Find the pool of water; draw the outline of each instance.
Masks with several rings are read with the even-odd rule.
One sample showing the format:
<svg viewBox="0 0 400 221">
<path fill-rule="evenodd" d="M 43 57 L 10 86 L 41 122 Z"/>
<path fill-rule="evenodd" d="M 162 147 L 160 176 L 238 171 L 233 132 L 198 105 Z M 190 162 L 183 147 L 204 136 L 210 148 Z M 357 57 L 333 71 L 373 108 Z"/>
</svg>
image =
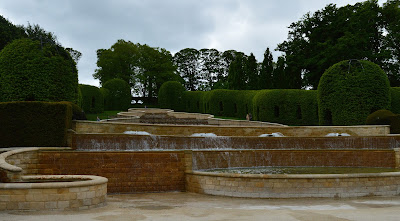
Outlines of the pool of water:
<svg viewBox="0 0 400 221">
<path fill-rule="evenodd" d="M 204 172 L 223 173 L 246 174 L 344 174 L 365 173 L 372 173 L 395 172 L 400 172 L 400 169 L 388 168 L 368 168 L 346 167 L 249 167 L 245 168 L 233 168 L 213 169 L 201 170 Z"/>
</svg>

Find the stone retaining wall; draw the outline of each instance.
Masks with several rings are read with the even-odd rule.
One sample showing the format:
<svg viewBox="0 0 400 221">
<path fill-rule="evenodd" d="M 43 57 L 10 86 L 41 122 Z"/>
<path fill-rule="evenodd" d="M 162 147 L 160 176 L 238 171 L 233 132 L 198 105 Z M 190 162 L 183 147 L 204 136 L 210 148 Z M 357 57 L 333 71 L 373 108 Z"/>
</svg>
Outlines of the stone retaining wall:
<svg viewBox="0 0 400 221">
<path fill-rule="evenodd" d="M 375 126 L 371 125 L 349 126 L 311 126 L 297 127 L 287 126 L 283 127 L 265 126 L 246 126 L 246 127 L 237 125 L 215 126 L 203 125 L 205 126 L 198 125 L 194 126 L 190 125 L 162 125 L 146 124 L 128 123 L 106 122 L 78 121 L 74 121 L 74 130 L 78 133 L 122 133 L 126 131 L 145 131 L 154 135 L 172 135 L 189 136 L 195 133 L 213 133 L 219 136 L 258 136 L 262 134 L 270 134 L 275 132 L 279 132 L 286 136 L 295 137 L 323 137 L 330 133 L 346 133 L 352 136 L 385 136 L 391 133 L 389 126 L 379 125 Z"/>
<path fill-rule="evenodd" d="M 199 172 L 192 172 L 186 174 L 186 187 L 188 192 L 225 196 L 256 198 L 294 198 L 327 197 L 331 198 L 372 196 L 395 196 L 400 194 L 400 172 L 373 174 L 348 174 L 326 175 L 252 175 L 230 174 L 222 174 Z"/>
<path fill-rule="evenodd" d="M 108 193 L 126 193 L 149 192 L 181 191 L 185 191 L 185 168 L 184 151 L 142 152 L 100 152 L 62 151 L 58 152 L 52 151 L 42 151 L 39 153 L 38 170 L 39 174 L 91 174 L 108 178 Z"/>
</svg>

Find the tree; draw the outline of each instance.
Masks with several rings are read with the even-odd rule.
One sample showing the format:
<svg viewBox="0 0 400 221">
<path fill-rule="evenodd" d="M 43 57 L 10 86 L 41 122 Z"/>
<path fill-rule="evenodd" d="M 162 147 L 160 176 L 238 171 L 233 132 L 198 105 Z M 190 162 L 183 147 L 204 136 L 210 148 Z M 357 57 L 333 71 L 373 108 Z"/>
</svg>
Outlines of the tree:
<svg viewBox="0 0 400 221">
<path fill-rule="evenodd" d="M 269 89 L 273 88 L 272 76 L 273 74 L 274 66 L 273 61 L 273 57 L 271 52 L 269 48 L 268 47 L 264 53 L 264 58 L 262 64 L 261 62 L 260 78 L 258 83 L 259 83 L 258 89 Z"/>
<path fill-rule="evenodd" d="M 291 24 L 288 39 L 279 45 L 276 49 L 285 53 L 287 67 L 287 73 L 291 75 L 296 79 L 291 87 L 294 87 L 299 84 L 303 87 L 310 86 L 316 90 L 320 77 L 325 70 L 332 65 L 340 61 L 348 59 L 367 59 L 385 68 L 389 68 L 387 62 L 390 57 L 387 48 L 383 47 L 383 26 L 381 9 L 376 0 L 371 0 L 338 8 L 333 4 L 328 5 L 323 9 L 312 14 L 308 13 L 299 21 Z"/>
<path fill-rule="evenodd" d="M 0 52 L 9 42 L 10 44 L 13 40 L 21 38 L 26 37 L 25 31 L 23 26 L 16 26 L 0 15 L 0 34 L 1 32 L 0 39 Z"/>
<path fill-rule="evenodd" d="M 248 58 L 247 57 L 245 74 L 247 85 L 247 89 L 250 90 L 257 90 L 259 85 L 259 84 L 258 65 L 255 57 L 252 52 Z"/>
<path fill-rule="evenodd" d="M 200 53 L 201 75 L 201 89 L 204 91 L 211 90 L 211 88 L 213 88 L 215 82 L 217 81 L 218 75 L 221 75 L 221 66 L 220 62 L 221 58 L 220 53 L 218 50 L 214 49 L 202 49 L 201 48 Z"/>
<path fill-rule="evenodd" d="M 199 85 L 200 71 L 200 60 L 199 62 L 200 53 L 198 50 L 191 48 L 187 48 L 177 52 L 174 56 L 174 64 L 176 65 L 177 69 L 178 72 L 185 82 L 185 88 L 190 91 L 194 91 L 198 89 Z"/>
<path fill-rule="evenodd" d="M 163 82 L 171 80 L 182 80 L 175 73 L 176 69 L 172 61 L 172 56 L 170 52 L 162 48 L 154 48 L 147 45 L 135 44 L 129 41 L 119 40 L 109 49 L 98 49 L 97 54 L 98 59 L 97 64 L 98 68 L 93 75 L 95 79 L 99 79 L 101 84 L 113 78 L 119 78 L 129 83 L 134 92 L 143 96 L 152 98 L 157 96 L 158 90 L 161 86 Z"/>
<path fill-rule="evenodd" d="M 284 56 L 279 56 L 277 62 L 276 67 L 273 72 L 273 87 L 277 89 L 286 89 L 290 86 L 289 85 L 287 81 L 286 66 L 286 61 Z"/>
<path fill-rule="evenodd" d="M 228 81 L 229 89 L 236 90 L 243 90 L 247 89 L 247 85 L 246 87 L 247 81 L 246 70 L 247 60 L 246 56 L 242 53 L 237 53 L 234 61 L 230 64 L 229 68 Z"/>
</svg>

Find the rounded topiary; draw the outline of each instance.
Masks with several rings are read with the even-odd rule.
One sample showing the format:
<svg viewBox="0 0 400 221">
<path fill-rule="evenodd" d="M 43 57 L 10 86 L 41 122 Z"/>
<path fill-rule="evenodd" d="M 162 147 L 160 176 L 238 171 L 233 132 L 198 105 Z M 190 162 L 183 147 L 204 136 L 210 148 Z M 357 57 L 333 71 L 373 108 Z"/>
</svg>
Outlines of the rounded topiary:
<svg viewBox="0 0 400 221">
<path fill-rule="evenodd" d="M 390 108 L 391 98 L 389 81 L 384 71 L 377 65 L 371 62 L 363 60 L 347 60 L 335 64 L 325 71 L 320 80 L 318 90 L 319 121 L 320 125 L 357 125 L 364 124 L 366 119 L 369 114 L 377 110 Z"/>
<path fill-rule="evenodd" d="M 182 84 L 176 81 L 168 81 L 164 83 L 163 83 L 159 90 L 158 95 L 158 103 L 160 107 L 161 108 L 174 109 L 172 110 L 180 111 L 184 110 L 185 105 L 182 101 L 183 94 L 185 90 L 185 89 L 182 85 Z"/>
<path fill-rule="evenodd" d="M 126 110 L 130 107 L 132 99 L 131 90 L 129 84 L 125 81 L 121 79 L 116 78 L 108 81 L 104 83 L 103 87 L 109 90 L 109 106 L 110 110 Z"/>
<path fill-rule="evenodd" d="M 48 44 L 42 44 L 38 41 L 34 41 L 29 39 L 18 39 L 7 45 L 0 53 L 0 82 L 1 94 L 0 96 L 2 101 L 69 101 L 77 103 L 78 97 L 78 76 L 75 62 L 64 49 L 56 45 Z"/>
<path fill-rule="evenodd" d="M 396 134 L 400 133 L 400 115 L 397 115 L 388 110 L 379 110 L 374 112 L 367 117 L 366 122 L 367 125 L 390 125 L 390 132 L 392 133 L 396 133 Z"/>
<path fill-rule="evenodd" d="M 100 89 L 101 94 L 102 92 L 104 103 L 104 110 L 112 110 L 111 104 L 110 91 L 107 89 L 103 87 L 101 88 Z"/>
<path fill-rule="evenodd" d="M 101 93 L 99 88 L 91 85 L 87 85 L 81 84 L 79 86 L 82 96 L 82 109 L 87 113 L 102 113 L 104 110 L 104 101 L 103 94 Z"/>
</svg>

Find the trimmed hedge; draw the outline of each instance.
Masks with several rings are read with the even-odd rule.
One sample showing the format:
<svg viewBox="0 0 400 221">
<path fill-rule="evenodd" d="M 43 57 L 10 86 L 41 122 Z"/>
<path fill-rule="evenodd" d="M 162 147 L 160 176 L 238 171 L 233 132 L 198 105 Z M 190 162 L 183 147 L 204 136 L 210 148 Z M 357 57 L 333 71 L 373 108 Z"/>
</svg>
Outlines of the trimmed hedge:
<svg viewBox="0 0 400 221">
<path fill-rule="evenodd" d="M 42 102 L 2 102 L 0 105 L 0 130 L 0 147 L 22 147 L 63 146 L 67 146 L 67 129 L 71 126 L 72 113 L 72 109 L 71 105 L 59 102 L 58 103 Z"/>
<path fill-rule="evenodd" d="M 182 85 L 182 84 L 176 81 L 168 81 L 164 83 L 163 83 L 159 90 L 158 97 L 158 101 L 160 108 L 164 108 L 171 109 L 178 111 L 182 111 L 185 110 L 185 104 L 182 99 L 185 89 Z"/>
<path fill-rule="evenodd" d="M 80 84 L 79 86 L 82 96 L 82 108 L 85 112 L 86 113 L 102 113 L 104 110 L 104 100 L 103 95 L 98 87 L 92 86 L 93 85 L 88 85 Z"/>
<path fill-rule="evenodd" d="M 392 87 L 390 88 L 391 96 L 391 106 L 390 110 L 394 113 L 396 114 L 400 114 L 400 87 Z"/>
<path fill-rule="evenodd" d="M 102 87 L 102 88 L 99 89 L 102 95 L 103 95 L 103 100 L 104 102 L 103 107 L 104 105 L 104 110 L 112 110 L 111 102 L 110 91 L 107 89 Z"/>
<path fill-rule="evenodd" d="M 353 61 L 346 60 L 335 64 L 325 71 L 320 80 L 318 90 L 319 121 L 320 125 L 360 125 L 365 123 L 365 120 L 369 114 L 381 109 L 390 109 L 391 98 L 389 81 L 384 71 L 377 65 L 371 62 L 363 60 Z"/>
<path fill-rule="evenodd" d="M 276 89 L 274 90 L 260 90 L 255 96 L 253 100 L 253 115 L 255 120 L 271 122 L 292 125 L 318 125 L 318 118 L 317 91 L 311 90 L 289 89 Z"/>
<path fill-rule="evenodd" d="M 29 39 L 18 39 L 7 45 L 4 49 L 0 51 L 0 86 L 1 90 L 0 101 L 10 102 L 11 101 L 70 101 L 76 103 L 78 102 L 78 75 L 75 62 L 64 49 L 50 44 L 42 44 L 38 41 L 34 41 Z"/>
<path fill-rule="evenodd" d="M 109 105 L 108 103 L 109 110 L 128 110 L 131 104 L 132 99 L 131 90 L 131 89 L 128 83 L 124 80 L 115 78 L 108 81 L 104 83 L 103 87 L 109 90 Z"/>
<path fill-rule="evenodd" d="M 390 133 L 395 134 L 399 134 L 400 132 L 400 115 L 397 115 L 388 110 L 378 110 L 368 116 L 366 120 L 366 124 L 369 125 L 390 125 Z"/>
<path fill-rule="evenodd" d="M 199 113 L 205 113 L 206 111 L 205 112 L 206 107 L 204 101 L 204 95 L 209 92 L 197 91 L 184 91 L 182 95 L 182 101 L 185 106 L 185 110 L 186 112 Z"/>
</svg>

